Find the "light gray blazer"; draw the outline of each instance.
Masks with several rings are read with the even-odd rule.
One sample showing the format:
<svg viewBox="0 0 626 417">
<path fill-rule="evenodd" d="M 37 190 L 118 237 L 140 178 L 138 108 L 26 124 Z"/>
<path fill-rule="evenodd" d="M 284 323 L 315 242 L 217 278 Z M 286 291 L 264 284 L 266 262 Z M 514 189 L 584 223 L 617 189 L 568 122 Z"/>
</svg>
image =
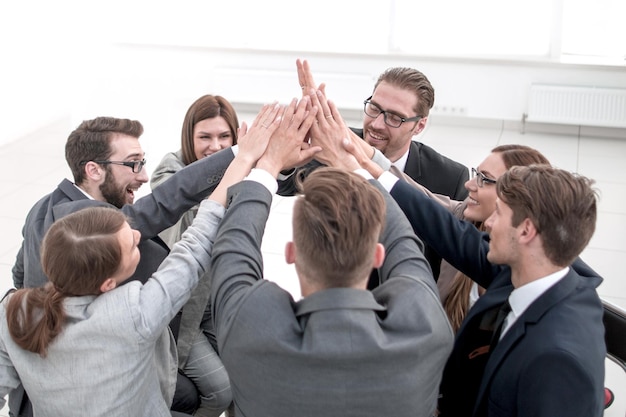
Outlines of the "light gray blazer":
<svg viewBox="0 0 626 417">
<path fill-rule="evenodd" d="M 160 162 L 153 172 L 150 179 L 150 185 L 153 190 L 160 185 L 177 172 L 186 167 L 182 159 L 182 149 L 176 152 L 165 154 Z M 160 232 L 159 236 L 170 248 L 180 239 L 182 234 L 192 223 L 200 205 L 196 205 L 182 215 L 176 224 Z"/>
<path fill-rule="evenodd" d="M 191 347 L 196 337 L 202 334 L 200 328 L 204 312 L 207 306 L 211 285 L 211 279 L 207 276 L 199 282 L 191 297 L 183 309 L 179 327 L 177 342 L 178 366 L 182 370 L 186 365 Z M 150 179 L 150 185 L 154 190 L 175 174 L 185 168 L 182 156 L 182 149 L 174 153 L 167 153 L 155 169 Z M 180 240 L 183 233 L 193 222 L 198 210 L 199 204 L 184 212 L 177 223 L 159 233 L 159 237 L 170 247 Z"/>
<path fill-rule="evenodd" d="M 443 367 L 452 347 L 453 334 L 440 302 L 430 269 L 421 251 L 423 247 L 397 205 L 376 181 L 371 181 L 382 191 L 387 203 L 386 226 L 381 238 L 387 252 L 381 271 L 382 284 L 373 291 L 344 288 L 322 290 L 295 303 L 289 293 L 272 282 L 263 279 L 261 243 L 273 196 L 261 185 L 252 181 L 244 181 L 229 189 L 229 205 L 215 241 L 211 271 L 213 276 L 212 304 L 221 356 L 231 379 L 237 416 L 309 417 L 330 416 L 378 417 L 391 414 L 400 417 L 431 417 L 435 409 Z"/>
<path fill-rule="evenodd" d="M 28 393 L 34 408 L 34 415 L 41 417 L 73 416 L 80 417 L 112 416 L 145 417 L 171 416 L 169 409 L 176 379 L 170 381 L 169 392 L 164 395 L 159 385 L 159 370 L 154 365 L 155 343 L 169 343 L 167 325 L 189 297 L 190 293 L 210 263 L 212 247 L 217 227 L 225 209 L 220 204 L 208 200 L 203 202 L 195 222 L 149 280 L 144 284 L 134 281 L 98 296 L 68 297 L 64 303 L 69 322 L 49 347 L 47 358 L 24 350 L 14 343 L 8 331 L 4 303 L 0 307 L 0 406 L 4 404 L 4 396 L 21 382 Z M 176 364 L 173 360 L 169 365 L 175 376 Z"/>
</svg>

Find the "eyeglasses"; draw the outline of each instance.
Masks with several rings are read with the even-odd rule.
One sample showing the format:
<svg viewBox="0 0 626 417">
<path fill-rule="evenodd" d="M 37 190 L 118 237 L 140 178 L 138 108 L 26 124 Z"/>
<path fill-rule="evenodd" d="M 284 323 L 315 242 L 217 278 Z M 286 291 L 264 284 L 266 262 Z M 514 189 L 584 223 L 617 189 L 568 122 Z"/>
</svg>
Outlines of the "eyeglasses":
<svg viewBox="0 0 626 417">
<path fill-rule="evenodd" d="M 133 173 L 139 173 L 142 171 L 143 167 L 146 163 L 146 158 L 138 161 L 115 161 L 97 160 L 92 162 L 102 165 L 110 164 L 121 165 L 125 166 L 130 167 Z M 81 162 L 81 166 L 85 164 L 89 161 L 85 161 Z"/>
<path fill-rule="evenodd" d="M 418 116 L 407 118 L 402 117 L 396 114 L 381 109 L 380 107 L 371 102 L 372 95 L 369 98 L 364 101 L 364 111 L 366 115 L 373 118 L 377 118 L 381 114 L 383 114 L 385 124 L 391 127 L 397 128 L 401 126 L 405 122 L 419 121 L 423 116 Z"/>
<path fill-rule="evenodd" d="M 476 177 L 476 182 L 478 186 L 478 187 L 482 188 L 485 183 L 488 184 L 496 184 L 497 180 L 486 177 L 483 173 L 479 171 L 474 168 L 471 169 L 472 173 L 472 178 Z"/>
</svg>

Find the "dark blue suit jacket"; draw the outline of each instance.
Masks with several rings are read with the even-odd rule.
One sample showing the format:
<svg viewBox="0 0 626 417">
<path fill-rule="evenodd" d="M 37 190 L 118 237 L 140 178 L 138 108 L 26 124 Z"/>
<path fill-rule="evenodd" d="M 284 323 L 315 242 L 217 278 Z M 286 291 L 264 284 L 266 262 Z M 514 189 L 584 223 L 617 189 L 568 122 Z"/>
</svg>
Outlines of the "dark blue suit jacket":
<svg viewBox="0 0 626 417">
<path fill-rule="evenodd" d="M 604 342 L 603 307 L 595 289 L 603 280 L 580 259 L 576 260 L 565 277 L 532 303 L 510 328 L 493 350 L 489 351 L 495 313 L 513 291 L 509 266 L 493 265 L 486 259 L 489 246 L 488 235 L 479 231 L 471 224 L 458 219 L 424 194 L 402 181 L 398 181 L 390 192 L 408 217 L 417 235 L 441 254 L 443 258 L 487 289 L 469 312 L 457 334 L 453 351 L 446 364 L 441 387 L 440 416 L 569 416 L 601 416 L 603 412 L 603 394 L 606 347 Z"/>
</svg>

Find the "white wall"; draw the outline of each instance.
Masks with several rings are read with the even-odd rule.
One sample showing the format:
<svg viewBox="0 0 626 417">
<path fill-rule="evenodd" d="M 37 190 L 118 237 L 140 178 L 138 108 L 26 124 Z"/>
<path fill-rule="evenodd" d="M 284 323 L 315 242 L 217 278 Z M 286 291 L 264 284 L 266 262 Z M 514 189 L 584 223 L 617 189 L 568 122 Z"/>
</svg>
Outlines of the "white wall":
<svg viewBox="0 0 626 417">
<path fill-rule="evenodd" d="M 542 64 L 530 62 L 472 61 L 443 58 L 423 58 L 396 56 L 345 55 L 317 53 L 302 54 L 282 52 L 196 48 L 94 43 L 81 50 L 56 54 L 37 44 L 32 50 L 5 50 L 4 55 L 9 58 L 1 76 L 0 110 L 4 119 L 0 126 L 0 144 L 41 127 L 58 117 L 70 114 L 74 126 L 84 119 L 104 115 L 139 119 L 145 124 L 147 141 L 168 142 L 168 148 L 177 141 L 184 112 L 194 99 L 203 94 L 221 94 L 235 103 L 246 101 L 258 104 L 275 100 L 285 102 L 300 94 L 295 68 L 295 58 L 308 58 L 318 82 L 328 82 L 327 94 L 343 108 L 360 110 L 363 101 L 371 92 L 375 80 L 380 73 L 390 66 L 409 66 L 419 69 L 428 76 L 436 91 L 436 106 L 439 112 L 463 109 L 462 118 L 510 121 L 520 121 L 527 108 L 529 86 L 533 83 L 541 83 L 626 88 L 626 68 L 556 64 Z"/>
</svg>

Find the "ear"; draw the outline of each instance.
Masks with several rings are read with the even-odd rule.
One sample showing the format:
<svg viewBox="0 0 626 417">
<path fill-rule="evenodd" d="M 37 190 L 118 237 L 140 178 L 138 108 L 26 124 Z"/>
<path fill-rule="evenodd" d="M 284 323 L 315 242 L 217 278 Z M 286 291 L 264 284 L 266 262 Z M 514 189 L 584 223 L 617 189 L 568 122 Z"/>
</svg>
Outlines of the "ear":
<svg viewBox="0 0 626 417">
<path fill-rule="evenodd" d="M 385 249 L 383 245 L 381 243 L 377 243 L 374 254 L 372 267 L 377 268 L 381 267 L 384 261 L 385 257 Z"/>
<path fill-rule="evenodd" d="M 529 218 L 525 218 L 517 227 L 519 235 L 520 243 L 525 244 L 530 242 L 538 235 L 537 230 L 533 222 Z"/>
<path fill-rule="evenodd" d="M 285 248 L 285 259 L 288 265 L 289 264 L 294 264 L 296 259 L 296 250 L 295 245 L 293 241 L 290 241 L 286 243 Z"/>
<path fill-rule="evenodd" d="M 424 129 L 426 125 L 428 118 L 428 116 L 426 116 L 419 120 L 413 130 L 413 135 L 416 135 L 422 132 Z"/>
<path fill-rule="evenodd" d="M 93 181 L 98 182 L 105 176 L 104 171 L 100 165 L 92 161 L 90 161 L 85 164 L 85 177 Z"/>
<path fill-rule="evenodd" d="M 117 287 L 117 282 L 112 278 L 107 278 L 101 285 L 99 290 L 103 293 L 107 292 Z"/>
</svg>

